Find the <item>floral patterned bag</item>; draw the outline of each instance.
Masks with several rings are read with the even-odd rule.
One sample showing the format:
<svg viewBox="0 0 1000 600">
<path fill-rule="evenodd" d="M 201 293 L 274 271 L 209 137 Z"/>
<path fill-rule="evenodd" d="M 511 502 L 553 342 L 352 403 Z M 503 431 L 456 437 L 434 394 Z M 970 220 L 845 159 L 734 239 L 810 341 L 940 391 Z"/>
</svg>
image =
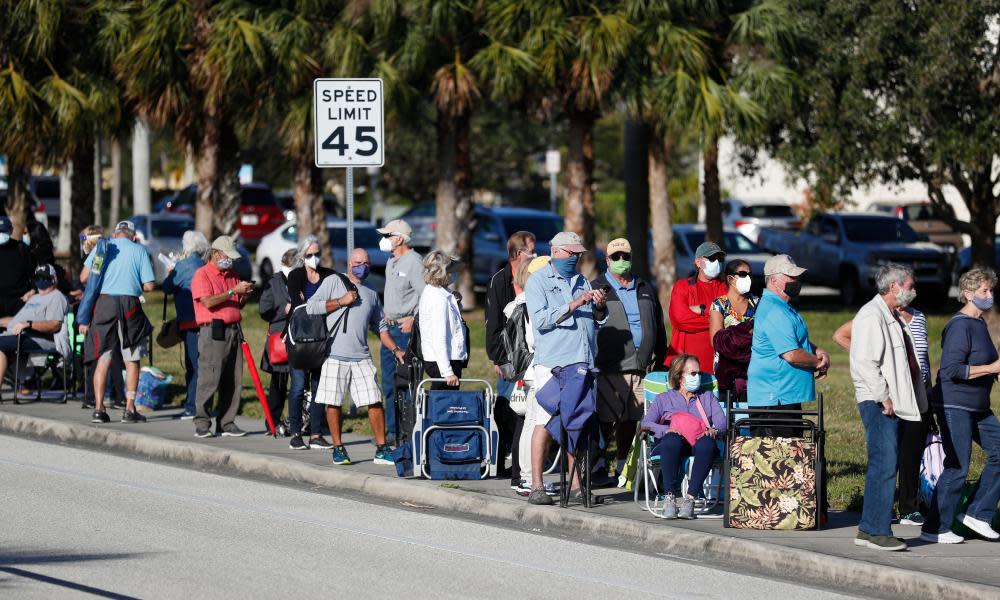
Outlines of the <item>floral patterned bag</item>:
<svg viewBox="0 0 1000 600">
<path fill-rule="evenodd" d="M 817 516 L 817 491 L 816 478 L 817 450 L 815 442 L 802 438 L 788 438 L 736 436 L 730 444 L 729 510 L 728 519 L 730 527 L 752 529 L 805 530 L 815 528 Z"/>
</svg>

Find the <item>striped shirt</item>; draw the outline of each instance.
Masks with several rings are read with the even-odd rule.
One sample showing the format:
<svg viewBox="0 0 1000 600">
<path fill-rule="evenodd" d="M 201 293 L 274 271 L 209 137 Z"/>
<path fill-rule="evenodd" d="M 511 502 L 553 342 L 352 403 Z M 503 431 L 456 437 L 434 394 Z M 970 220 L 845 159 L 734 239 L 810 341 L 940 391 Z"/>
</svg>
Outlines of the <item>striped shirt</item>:
<svg viewBox="0 0 1000 600">
<path fill-rule="evenodd" d="M 928 338 L 925 314 L 911 306 L 903 309 L 911 314 L 912 318 L 907 324 L 912 337 L 922 378 L 925 384 L 929 384 L 931 378 L 930 373 L 928 353 Z"/>
</svg>

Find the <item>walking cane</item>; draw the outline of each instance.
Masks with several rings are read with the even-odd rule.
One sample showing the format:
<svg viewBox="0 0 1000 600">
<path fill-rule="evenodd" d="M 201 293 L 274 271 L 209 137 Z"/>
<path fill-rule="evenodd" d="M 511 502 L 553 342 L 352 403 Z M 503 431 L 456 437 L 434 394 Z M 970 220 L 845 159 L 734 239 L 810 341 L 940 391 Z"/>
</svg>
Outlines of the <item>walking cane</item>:
<svg viewBox="0 0 1000 600">
<path fill-rule="evenodd" d="M 13 383 L 13 404 L 19 404 L 18 393 L 19 389 L 19 370 L 21 359 L 21 348 L 22 334 L 18 332 L 16 342 L 15 365 L 15 371 Z"/>
<path fill-rule="evenodd" d="M 259 374 L 249 345 L 246 341 L 243 332 L 241 324 L 237 324 L 241 343 L 242 351 L 252 379 L 259 400 L 264 414 L 269 432 L 273 437 L 277 437 L 276 430 L 263 388 Z"/>
</svg>

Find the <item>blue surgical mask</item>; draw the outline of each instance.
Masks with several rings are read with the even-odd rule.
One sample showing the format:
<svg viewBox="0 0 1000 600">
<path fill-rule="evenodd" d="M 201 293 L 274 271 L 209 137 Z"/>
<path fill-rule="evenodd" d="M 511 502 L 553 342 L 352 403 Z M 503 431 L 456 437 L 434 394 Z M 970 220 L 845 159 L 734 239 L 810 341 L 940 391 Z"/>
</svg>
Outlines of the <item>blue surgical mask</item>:
<svg viewBox="0 0 1000 600">
<path fill-rule="evenodd" d="M 232 268 L 233 264 L 233 259 L 228 258 L 225 258 L 218 260 L 217 265 L 220 270 L 228 270 Z"/>
<path fill-rule="evenodd" d="M 566 258 L 552 258 L 551 262 L 558 273 L 564 278 L 569 279 L 576 275 L 576 268 L 579 256 L 574 255 Z"/>
<path fill-rule="evenodd" d="M 450 274 L 449 283 L 449 287 L 454 286 L 457 281 L 458 276 L 458 272 L 451 272 Z"/>
<path fill-rule="evenodd" d="M 981 311 L 985 312 L 991 310 L 994 304 L 994 300 L 992 297 L 986 298 L 980 298 L 973 296 L 971 299 L 972 303 Z"/>
<path fill-rule="evenodd" d="M 366 279 L 370 273 L 370 269 L 369 265 L 365 264 L 359 264 L 351 267 L 351 273 L 357 278 L 362 281 Z"/>
<path fill-rule="evenodd" d="M 717 260 L 706 260 L 704 267 L 702 270 L 705 275 L 710 278 L 715 278 L 720 274 L 721 270 L 721 261 Z"/>
<path fill-rule="evenodd" d="M 26 245 L 30 246 L 31 242 L 31 238 L 29 234 L 24 234 L 22 237 L 22 242 Z"/>
<path fill-rule="evenodd" d="M 701 378 L 700 374 L 695 374 L 685 375 L 683 383 L 686 390 L 690 392 L 694 392 L 698 390 L 701 386 Z"/>
</svg>

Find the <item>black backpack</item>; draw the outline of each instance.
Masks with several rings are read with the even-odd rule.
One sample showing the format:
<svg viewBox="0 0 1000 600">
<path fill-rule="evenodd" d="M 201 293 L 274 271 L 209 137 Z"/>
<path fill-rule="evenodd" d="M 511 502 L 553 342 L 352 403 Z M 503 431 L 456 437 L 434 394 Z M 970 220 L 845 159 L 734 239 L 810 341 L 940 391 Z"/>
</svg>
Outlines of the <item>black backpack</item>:
<svg viewBox="0 0 1000 600">
<path fill-rule="evenodd" d="M 528 323 L 526 305 L 522 303 L 515 306 L 511 314 L 500 333 L 501 339 L 505 354 L 506 360 L 500 367 L 503 378 L 508 381 L 517 381 L 521 379 L 533 360 L 533 354 L 528 348 L 526 336 Z"/>
<path fill-rule="evenodd" d="M 327 344 L 336 334 L 337 330 L 343 322 L 342 331 L 346 332 L 348 324 L 346 318 L 350 310 L 349 306 L 329 330 L 326 325 L 327 314 L 313 315 L 306 313 L 306 304 L 301 304 L 290 313 L 285 334 L 286 347 L 289 366 L 294 369 L 307 370 L 314 370 L 321 367 L 327 358 Z M 348 291 L 357 291 L 357 287 L 343 274 L 337 273 L 333 275 L 340 277 Z"/>
</svg>

